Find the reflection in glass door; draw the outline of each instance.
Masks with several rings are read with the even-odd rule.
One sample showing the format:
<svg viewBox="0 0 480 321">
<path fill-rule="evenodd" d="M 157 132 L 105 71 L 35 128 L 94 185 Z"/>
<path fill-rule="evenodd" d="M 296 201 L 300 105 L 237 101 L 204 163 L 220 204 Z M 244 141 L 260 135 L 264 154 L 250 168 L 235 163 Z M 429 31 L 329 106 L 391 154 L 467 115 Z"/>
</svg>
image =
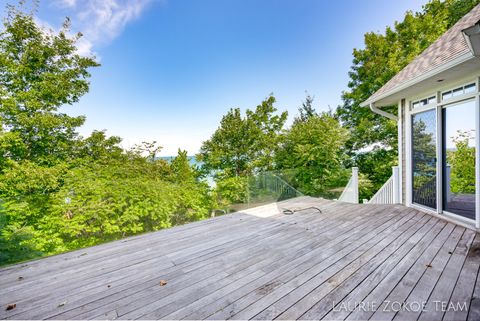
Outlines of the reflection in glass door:
<svg viewBox="0 0 480 321">
<path fill-rule="evenodd" d="M 471 100 L 443 108 L 443 198 L 443 210 L 471 219 L 475 219 L 475 159 L 476 155 L 475 144 L 475 101 Z"/>
<path fill-rule="evenodd" d="M 412 170 L 413 190 L 412 199 L 414 203 L 429 207 L 435 209 L 437 204 L 436 177 L 436 167 L 437 163 L 436 150 L 436 110 L 432 109 L 424 112 L 417 113 L 412 116 Z"/>
</svg>

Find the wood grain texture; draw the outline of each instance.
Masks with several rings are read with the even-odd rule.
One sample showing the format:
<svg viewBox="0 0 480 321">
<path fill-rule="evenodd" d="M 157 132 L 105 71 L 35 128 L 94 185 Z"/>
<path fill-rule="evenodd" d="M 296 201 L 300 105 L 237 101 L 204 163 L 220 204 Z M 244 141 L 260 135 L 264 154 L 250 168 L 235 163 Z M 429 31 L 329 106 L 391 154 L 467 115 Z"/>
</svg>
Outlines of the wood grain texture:
<svg viewBox="0 0 480 321">
<path fill-rule="evenodd" d="M 480 236 L 471 230 L 401 205 L 349 204 L 308 197 L 299 198 L 266 205 L 236 213 L 142 235 L 0 269 L 0 319 L 249 319 L 268 320 L 273 319 L 338 320 L 342 319 L 449 320 L 477 320 L 480 313 Z M 413 303 L 421 300 L 426 305 L 425 311 L 381 311 L 386 300 Z M 466 303 L 467 309 L 440 311 L 437 301 L 447 304 Z M 354 307 L 357 302 L 376 303 L 378 309 L 364 311 Z M 292 215 L 283 215 L 283 209 L 304 209 Z M 8 304 L 16 304 L 15 309 L 5 310 Z M 322 213 L 305 207 L 320 207 Z M 354 309 L 340 309 L 344 305 Z M 166 284 L 160 285 L 160 280 L 165 280 Z"/>
</svg>

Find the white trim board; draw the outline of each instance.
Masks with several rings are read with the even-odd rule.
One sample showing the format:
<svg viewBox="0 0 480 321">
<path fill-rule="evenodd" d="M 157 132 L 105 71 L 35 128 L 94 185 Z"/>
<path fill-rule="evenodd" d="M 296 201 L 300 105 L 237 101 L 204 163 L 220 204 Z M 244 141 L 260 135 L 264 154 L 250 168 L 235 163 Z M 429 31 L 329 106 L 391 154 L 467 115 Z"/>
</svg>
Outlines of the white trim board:
<svg viewBox="0 0 480 321">
<path fill-rule="evenodd" d="M 398 93 L 415 85 L 425 80 L 432 78 L 441 73 L 447 71 L 452 68 L 463 63 L 476 58 L 470 51 L 440 66 L 418 76 L 410 80 L 400 84 L 389 91 L 383 93 L 373 99 L 368 99 L 360 104 L 361 107 L 365 107 L 371 104 L 371 103 L 375 103 L 381 100 Z"/>
<path fill-rule="evenodd" d="M 449 213 L 444 213 L 440 214 L 433 210 L 423 206 L 416 204 L 411 204 L 409 207 L 413 208 L 420 211 L 432 216 L 451 223 L 464 227 L 477 232 L 480 232 L 480 228 L 478 228 L 471 223 L 472 222 L 467 222 L 462 218 L 456 215 Z"/>
</svg>

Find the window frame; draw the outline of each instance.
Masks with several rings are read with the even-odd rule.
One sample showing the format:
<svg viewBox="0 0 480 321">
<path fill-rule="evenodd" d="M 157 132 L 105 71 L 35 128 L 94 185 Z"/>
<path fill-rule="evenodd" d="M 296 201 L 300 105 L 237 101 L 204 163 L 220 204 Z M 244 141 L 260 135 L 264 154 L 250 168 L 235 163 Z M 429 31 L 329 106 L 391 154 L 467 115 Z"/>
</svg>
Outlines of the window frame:
<svg viewBox="0 0 480 321">
<path fill-rule="evenodd" d="M 405 184 L 406 190 L 406 205 L 421 210 L 451 218 L 464 223 L 468 226 L 475 225 L 476 228 L 480 228 L 480 74 L 474 78 L 470 78 L 465 81 L 447 84 L 438 89 L 435 94 L 429 93 L 420 95 L 407 100 L 405 114 L 405 160 L 406 180 Z M 443 117 L 442 113 L 443 109 L 455 104 L 472 99 L 474 99 L 476 104 L 476 145 L 476 166 L 476 215 L 474 220 L 443 210 L 443 150 L 443 131 L 442 127 Z M 436 139 L 437 165 L 437 208 L 433 209 L 419 204 L 413 203 L 413 187 L 412 134 L 412 116 L 418 113 L 430 110 L 432 109 L 436 110 L 436 130 L 437 135 Z M 437 97 L 435 102 L 413 108 L 413 104 L 419 101 L 433 97 Z M 463 87 L 463 93 L 459 95 L 443 99 L 444 93 L 458 89 Z M 475 90 L 471 92 L 465 93 L 465 88 L 472 84 L 475 84 Z"/>
</svg>

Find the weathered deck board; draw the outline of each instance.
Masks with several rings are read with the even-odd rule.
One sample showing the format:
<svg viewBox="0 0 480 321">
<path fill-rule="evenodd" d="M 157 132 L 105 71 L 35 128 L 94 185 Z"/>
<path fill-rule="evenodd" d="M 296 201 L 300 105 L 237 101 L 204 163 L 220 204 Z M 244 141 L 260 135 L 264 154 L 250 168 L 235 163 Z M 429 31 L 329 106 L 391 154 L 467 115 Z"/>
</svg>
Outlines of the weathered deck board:
<svg viewBox="0 0 480 321">
<path fill-rule="evenodd" d="M 132 318 L 140 316 L 143 313 L 147 313 L 151 312 L 157 308 L 161 304 L 171 299 L 171 298 L 163 299 L 164 293 L 155 294 L 147 297 L 141 296 L 140 298 L 136 297 L 134 299 L 140 300 L 143 306 L 140 308 L 134 306 L 135 310 L 134 308 L 128 315 L 125 315 L 125 318 Z M 272 252 L 275 253 L 277 249 L 281 249 L 283 246 L 287 246 L 288 251 L 291 251 L 294 244 L 287 242 L 283 242 L 283 244 L 273 245 L 271 247 L 272 251 L 268 252 L 268 250 L 265 254 L 272 259 L 272 264 L 282 263 L 281 261 L 279 262 L 273 255 L 272 257 Z M 128 297 L 121 301 L 114 304 L 120 307 L 120 314 L 122 317 L 127 310 L 131 308 L 131 305 L 136 305 L 136 300 L 132 300 L 132 297 Z M 280 251 L 279 254 L 283 257 L 292 259 L 296 256 L 286 256 L 284 251 Z M 258 261 L 262 258 L 254 256 L 252 261 Z M 303 238 L 307 235 L 303 229 L 302 230 Z M 313 242 L 306 242 L 303 240 L 304 244 L 310 244 Z M 125 302 L 129 302 L 126 308 L 124 305 Z M 316 229 L 310 225 L 310 229 L 314 230 Z M 233 253 L 231 254 L 238 257 L 238 254 Z M 338 211 L 336 215 L 337 217 L 340 213 Z M 324 228 L 322 225 L 320 228 Z M 85 315 L 81 316 L 85 318 Z M 225 267 L 222 269 L 225 270 Z M 301 252 L 297 252 L 300 254 Z"/>
<path fill-rule="evenodd" d="M 365 302 L 370 305 L 379 305 L 384 301 L 391 290 L 402 278 L 411 265 L 423 252 L 430 244 L 441 243 L 448 235 L 453 227 L 448 225 L 443 225 L 443 222 L 433 221 L 430 219 L 428 223 L 422 227 L 414 236 L 409 239 L 391 256 L 376 268 L 351 291 L 347 296 L 340 300 L 333 300 L 336 305 L 335 310 L 330 303 L 332 310 L 327 314 L 326 318 L 351 319 L 367 319 L 374 312 L 370 308 L 364 311 L 361 309 L 357 309 L 350 314 L 352 311 L 342 308 L 342 306 L 352 306 L 359 302 Z M 439 232 L 442 227 L 444 227 L 439 234 Z"/>
<path fill-rule="evenodd" d="M 478 259 L 480 248 L 480 241 L 478 233 L 473 241 L 473 245 L 466 249 L 467 256 L 466 257 L 464 263 L 453 292 L 450 298 L 449 304 L 457 305 L 457 302 L 465 302 L 465 309 L 462 308 L 455 312 L 449 308 L 444 315 L 443 320 L 467 320 L 468 314 L 468 305 L 471 304 L 474 288 L 476 283 L 472 281 L 476 279 L 478 273 L 480 262 Z"/>
<path fill-rule="evenodd" d="M 396 230 L 399 234 L 392 233 L 388 238 L 377 244 L 371 250 L 368 257 L 360 258 L 355 261 L 348 267 L 341 270 L 329 278 L 327 282 L 322 283 L 300 301 L 292 303 L 290 308 L 280 315 L 280 319 L 304 318 L 308 318 L 314 315 L 323 316 L 329 312 L 335 302 L 338 302 L 359 284 L 372 272 L 372 268 L 383 263 L 388 259 L 394 261 L 404 254 L 405 245 L 409 244 L 410 238 L 412 242 L 419 239 L 431 229 L 431 224 L 436 223 L 431 220 L 424 226 L 424 220 L 410 222 L 412 225 L 405 224 Z"/>
<path fill-rule="evenodd" d="M 195 303 L 195 306 L 190 306 L 174 313 L 168 315 L 168 318 L 172 318 L 174 319 L 186 317 L 188 314 L 188 319 L 197 319 L 201 317 L 197 315 L 197 310 L 204 304 L 215 302 L 215 300 L 210 300 L 208 301 L 203 298 L 201 304 Z M 321 266 L 325 266 L 327 261 L 335 257 L 335 255 L 333 255 L 319 263 L 314 268 L 318 269 Z M 295 269 L 293 275 L 290 275 L 290 277 L 298 277 L 298 269 Z M 281 276 L 284 280 L 284 282 L 289 278 L 288 273 Z M 392 233 L 394 229 L 394 225 L 390 225 L 388 228 Z M 288 286 L 288 283 L 281 286 L 280 288 Z M 259 282 L 261 283 L 256 285 L 261 285 L 265 282 Z M 381 232 L 385 235 L 386 231 Z M 306 271 L 308 274 L 311 271 Z M 358 252 L 362 251 L 357 249 Z M 368 247 L 368 245 L 365 246 Z"/>
<path fill-rule="evenodd" d="M 215 314 L 213 318 L 223 319 L 229 317 L 244 318 L 248 315 L 253 316 L 267 306 L 273 303 L 298 285 L 303 283 L 323 270 L 352 252 L 357 251 L 361 252 L 361 247 L 369 246 L 364 244 L 374 237 L 376 232 L 380 232 L 391 225 L 388 217 L 385 217 L 386 220 L 380 220 L 374 223 L 370 222 L 365 222 L 369 227 L 358 226 L 358 229 L 347 232 L 345 237 L 336 244 L 329 250 L 323 247 L 318 251 L 314 251 L 307 256 L 307 261 L 294 269 L 290 278 L 282 278 L 282 286 L 274 290 L 267 293 L 262 293 L 261 297 L 256 296 L 254 291 L 253 298 L 249 295 L 236 302 L 222 311 L 218 311 L 222 314 L 227 311 L 228 315 L 223 315 Z M 308 256 L 312 257 L 316 259 L 321 259 L 320 263 L 308 258 Z M 388 215 L 400 214 L 393 211 Z M 297 276 L 300 278 L 295 280 Z"/>
<path fill-rule="evenodd" d="M 275 319 L 362 319 L 437 320 L 476 320 L 480 312 L 480 236 L 470 230 L 403 206 L 347 204 L 306 197 L 262 206 L 237 213 L 113 242 L 85 249 L 0 269 L 0 319 Z M 424 311 L 402 311 L 360 310 L 355 303 L 374 303 L 382 309 L 386 300 L 414 303 L 420 301 L 427 305 Z M 438 311 L 436 301 L 451 303 L 466 302 L 467 310 Z M 283 209 L 301 209 L 311 206 L 319 207 L 323 213 L 309 209 L 290 215 L 281 214 Z M 16 303 L 16 309 L 5 311 L 6 305 Z M 159 286 L 160 279 L 167 279 L 167 285 Z"/>
<path fill-rule="evenodd" d="M 432 292 L 434 287 L 441 275 L 453 252 L 459 241 L 462 234 L 460 228 L 456 228 L 449 236 L 437 253 L 434 259 L 428 265 L 428 267 L 423 274 L 408 297 L 407 302 L 412 305 L 418 302 L 427 302 Z M 395 316 L 394 320 L 416 320 L 421 313 L 420 305 L 417 310 L 416 306 L 415 309 L 399 311 Z M 435 306 L 431 306 L 432 310 L 434 310 Z"/>
</svg>

